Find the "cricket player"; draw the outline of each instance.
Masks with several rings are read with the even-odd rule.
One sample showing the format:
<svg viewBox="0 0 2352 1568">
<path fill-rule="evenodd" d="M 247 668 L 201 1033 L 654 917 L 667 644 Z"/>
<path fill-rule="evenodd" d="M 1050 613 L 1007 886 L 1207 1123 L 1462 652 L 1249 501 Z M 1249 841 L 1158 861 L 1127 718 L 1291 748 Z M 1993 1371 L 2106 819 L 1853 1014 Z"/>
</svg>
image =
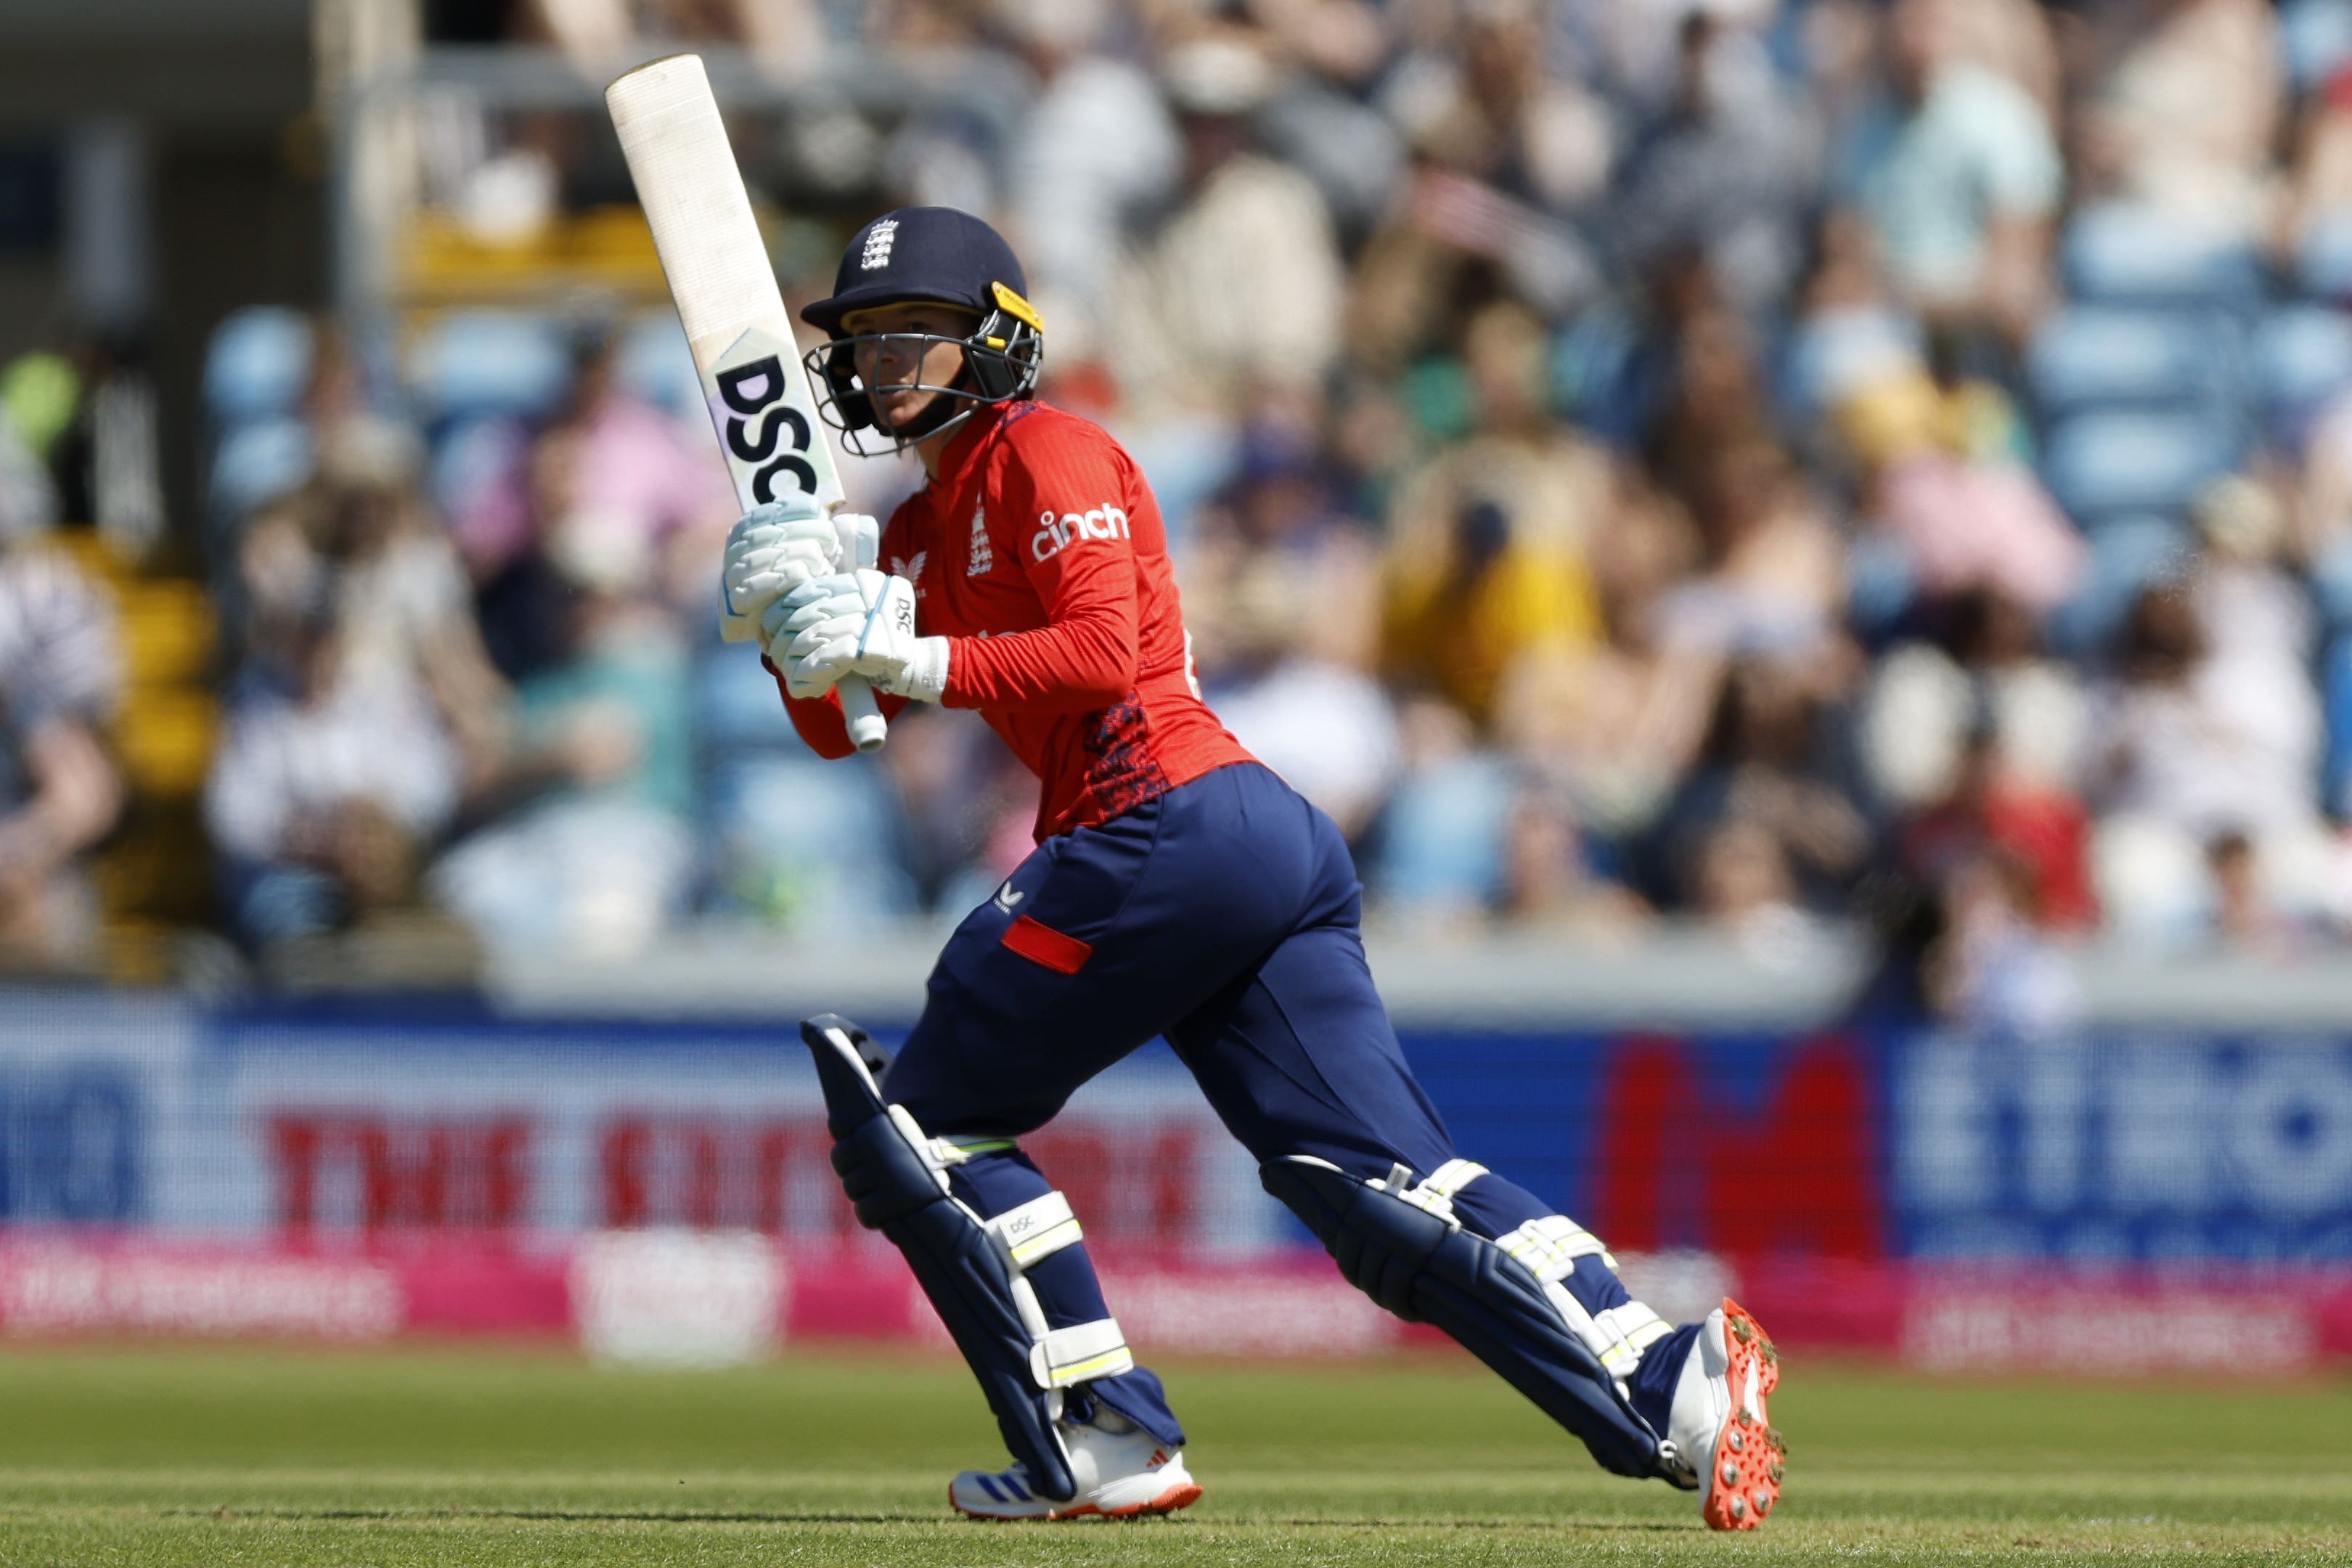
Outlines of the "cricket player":
<svg viewBox="0 0 2352 1568">
<path fill-rule="evenodd" d="M 1261 1164 L 1263 1184 L 1321 1239 L 1348 1279 L 1400 1317 L 1438 1324 L 1576 1436 L 1607 1469 L 1697 1491 L 1709 1526 L 1752 1528 L 1777 1501 L 1784 1451 L 1765 1414 L 1779 1360 L 1754 1320 L 1733 1302 L 1678 1329 L 1628 1295 L 1601 1241 L 1534 1195 L 1458 1153 L 1404 1060 L 1371 979 L 1359 932 L 1360 887 L 1340 833 L 1221 728 L 1195 685 L 1161 519 L 1138 465 L 1099 426 L 1034 399 L 1045 331 L 1008 244 L 975 216 L 919 206 L 876 218 L 848 246 L 832 295 L 802 313 L 830 340 L 807 357 L 821 407 L 857 449 L 911 448 L 929 479 L 878 532 L 887 573 L 854 569 L 872 519 L 821 513 L 803 497 L 760 508 L 739 522 L 727 547 L 721 615 L 758 633 L 800 736 L 824 757 L 852 753 L 835 683 L 862 674 L 894 715 L 910 701 L 976 709 L 1042 783 L 1034 853 L 954 932 L 929 980 L 927 1006 L 895 1061 L 830 1014 L 803 1024 L 826 1098 L 835 1167 L 863 1222 L 898 1245 L 978 1377 L 1014 1462 L 951 1479 L 952 1508 L 995 1521 L 1169 1512 L 1202 1495 L 1183 1459 L 1184 1433 L 1158 1377 L 1135 1361 L 1099 1286 L 1068 1203 L 1019 1148 L 1084 1082 L 1154 1037 L 1166 1037 L 1223 1121 Z"/>
</svg>

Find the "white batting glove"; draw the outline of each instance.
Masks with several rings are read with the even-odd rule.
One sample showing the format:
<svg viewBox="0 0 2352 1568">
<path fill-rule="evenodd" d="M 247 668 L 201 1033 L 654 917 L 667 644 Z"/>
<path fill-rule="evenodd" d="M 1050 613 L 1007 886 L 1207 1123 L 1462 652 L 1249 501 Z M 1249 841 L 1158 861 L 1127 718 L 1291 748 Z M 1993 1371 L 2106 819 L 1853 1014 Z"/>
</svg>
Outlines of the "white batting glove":
<svg viewBox="0 0 2352 1568">
<path fill-rule="evenodd" d="M 945 689 L 949 661 L 948 638 L 917 637 L 912 581 L 866 570 L 814 579 L 772 604 L 762 623 L 769 654 L 794 698 L 817 698 L 851 671 L 866 676 L 879 689 L 911 700 L 938 702 Z"/>
<path fill-rule="evenodd" d="M 770 604 L 761 619 L 760 632 L 770 660 L 782 674 L 789 695 L 804 700 L 820 697 L 852 668 L 869 613 L 868 602 L 859 584 L 860 574 L 839 573 L 811 578 Z"/>
<path fill-rule="evenodd" d="M 908 577 L 883 577 L 859 641 L 854 668 L 880 690 L 911 700 L 936 703 L 941 700 L 948 679 L 950 644 L 948 637 L 917 636 L 914 584 Z M 878 574 L 859 573 L 861 585 Z"/>
<path fill-rule="evenodd" d="M 839 511 L 827 515 L 805 494 L 796 494 L 751 510 L 732 526 L 725 548 L 720 591 L 720 633 L 726 641 L 761 641 L 762 616 L 776 601 L 809 581 L 841 572 L 870 559 L 879 527 L 869 515 Z"/>
</svg>

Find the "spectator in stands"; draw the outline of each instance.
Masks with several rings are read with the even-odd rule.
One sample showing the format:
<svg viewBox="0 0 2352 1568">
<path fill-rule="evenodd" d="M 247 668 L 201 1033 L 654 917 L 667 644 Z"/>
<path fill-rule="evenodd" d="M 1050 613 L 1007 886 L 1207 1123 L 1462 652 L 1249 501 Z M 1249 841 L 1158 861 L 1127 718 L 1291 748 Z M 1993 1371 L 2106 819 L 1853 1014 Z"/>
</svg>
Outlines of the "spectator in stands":
<svg viewBox="0 0 2352 1568">
<path fill-rule="evenodd" d="M 1635 410 L 1627 429 L 1654 478 L 1696 516 L 1706 506 L 1707 470 L 1720 450 L 1735 445 L 1773 439 L 1772 411 L 1759 361 L 1755 326 L 1729 306 L 1712 264 L 1697 250 L 1685 249 L 1667 255 L 1643 280 L 1650 321 L 1630 372 Z"/>
<path fill-rule="evenodd" d="M 1384 8 L 1361 0 L 1318 0 L 1313 5 L 1261 6 L 1257 12 L 1278 57 L 1292 62 L 1295 70 L 1257 119 L 1266 148 L 1314 181 L 1350 251 L 1386 217 L 1405 175 L 1406 148 L 1399 126 L 1373 100 L 1392 60 L 1395 39 Z"/>
<path fill-rule="evenodd" d="M 630 392 L 616 374 L 617 339 L 602 326 L 583 330 L 575 340 L 570 397 L 541 438 L 561 451 L 561 461 L 533 465 L 534 507 L 570 521 L 564 526 L 634 536 L 633 542 L 614 547 L 644 553 L 651 584 L 683 608 L 702 611 L 708 598 L 707 564 L 715 558 L 738 510 L 722 467 L 711 459 L 707 426 L 690 427 Z"/>
<path fill-rule="evenodd" d="M 1220 719 L 1234 735 L 1335 821 L 1350 838 L 1361 836 L 1384 801 L 1399 766 L 1394 708 L 1387 691 L 1363 668 L 1322 660 L 1296 640 L 1273 604 L 1260 602 L 1259 634 L 1241 651 L 1255 668 L 1250 679 L 1211 699 Z"/>
<path fill-rule="evenodd" d="M 2089 816 L 2078 798 L 2007 767 L 1997 735 L 1988 729 L 1968 737 L 1947 793 L 1903 826 L 1900 845 L 1903 868 L 1916 884 L 1946 893 L 1988 857 L 1998 857 L 2010 874 L 2030 879 L 2031 905 L 2041 926 L 2053 931 L 2079 931 L 2093 923 L 2097 912 L 2088 876 Z"/>
<path fill-rule="evenodd" d="M 1631 472 L 1621 475 L 1615 499 L 1593 539 L 1591 560 L 1606 638 L 1578 656 L 1523 659 L 1507 674 L 1498 707 L 1498 730 L 1522 767 L 1574 803 L 1576 819 L 1588 833 L 1630 840 L 1650 826 L 1696 757 L 1713 710 L 1726 660 L 1711 648 L 1669 647 L 1658 639 L 1657 601 L 1695 568 L 1700 550 L 1695 531 L 1678 505 Z"/>
<path fill-rule="evenodd" d="M 793 29 L 842 45 L 965 51 L 964 92 L 892 126 L 844 101 L 793 109 L 776 138 L 741 144 L 754 184 L 830 191 L 845 220 L 883 186 L 982 207 L 1019 227 L 1053 333 L 1045 395 L 1129 427 L 1168 518 L 1202 680 L 1221 715 L 1360 839 L 1374 905 L 1423 927 L 1510 919 L 1580 931 L 1643 918 L 1645 903 L 1772 942 L 1839 906 L 1865 868 L 1902 874 L 1948 928 L 1930 976 L 1947 1014 L 1986 1027 L 2044 1035 L 2073 1015 L 2063 946 L 2084 930 L 2271 950 L 2329 909 L 2315 669 L 2339 713 L 2326 768 L 2340 811 L 2352 773 L 2352 416 L 2334 322 L 2313 311 L 2248 334 L 2262 404 L 2223 366 L 2200 424 L 2269 436 L 2263 484 L 2297 496 L 2290 524 L 2249 479 L 2198 508 L 2196 561 L 2171 571 L 2180 506 L 2070 521 L 2041 485 L 2035 443 L 2067 427 L 2025 398 L 2016 358 L 2049 304 L 2062 204 L 2128 200 L 2242 230 L 2263 206 L 2285 105 L 2271 10 L 2258 0 L 1811 0 L 1575 7 L 1527 0 L 922 1 L 589 5 L 523 21 L 588 60 L 638 37 L 720 35 L 762 51 Z M 240 538 L 230 631 L 267 663 L 288 626 L 332 626 L 341 681 L 400 687 L 384 722 L 455 772 L 442 807 L 374 805 L 398 833 L 254 832 L 271 747 L 325 757 L 294 782 L 336 798 L 337 701 L 291 693 L 239 700 L 214 791 L 247 879 L 309 892 L 254 901 L 240 928 L 346 920 L 405 890 L 385 866 L 433 853 L 446 817 L 468 833 L 433 886 L 499 940 L 633 947 L 689 908 L 688 824 L 723 793 L 688 768 L 677 649 L 703 628 L 713 536 L 732 511 L 704 433 L 625 395 L 601 339 L 583 338 L 572 392 L 551 416 L 503 405 L 433 432 L 429 461 L 370 414 L 367 377 L 325 337 L 310 394 L 248 457 L 213 468 L 216 497 L 278 496 Z M 1003 765 L 993 741 L 950 713 L 910 714 L 884 760 L 905 821 L 901 858 L 926 902 L 962 900 L 1004 853 L 1006 813 L 962 781 Z M 2280 256 L 2352 209 L 2352 87 L 2338 79 L 2303 103 Z M 453 192 L 538 171 L 533 205 L 618 174 L 574 166 L 547 121 L 504 166 L 488 142 Z M 857 468 L 851 494 L 881 511 L 910 477 Z M 2105 645 L 2151 571 L 2176 590 L 2140 597 L 2117 650 Z M 41 405 L 39 378 L 0 385 L 0 404 Z"/>
<path fill-rule="evenodd" d="M 1004 7 L 1009 26 L 1039 84 L 1010 147 L 1007 200 L 1035 303 L 1054 324 L 1057 356 L 1087 357 L 1100 340 L 1106 300 L 1129 234 L 1168 197 L 1178 179 L 1181 149 L 1175 124 L 1153 80 L 1132 62 L 1095 47 L 1108 17 L 1098 0 L 1017 0 Z"/>
<path fill-rule="evenodd" d="M 1760 823 L 1730 817 L 1707 829 L 1696 854 L 1690 911 L 1759 955 L 1769 955 L 1805 937 L 1812 924 L 1811 913 L 1804 908 L 1785 847 L 1780 837 Z"/>
<path fill-rule="evenodd" d="M 360 689 L 415 687 L 431 699 L 440 728 L 457 750 L 467 788 L 478 787 L 496 768 L 504 747 L 505 687 L 486 656 L 463 563 L 446 532 L 431 515 L 416 481 L 421 455 L 412 431 L 379 417 L 359 414 L 340 419 L 323 432 L 318 471 L 308 485 L 254 516 L 238 544 L 244 586 L 257 621 L 292 625 L 317 612 L 332 615 L 339 678 Z"/>
<path fill-rule="evenodd" d="M 1853 127 L 1844 153 L 1849 195 L 1884 237 L 1889 275 L 1899 294 L 1931 318 L 1958 325 L 1994 327 L 2012 343 L 2021 342 L 2047 303 L 2052 233 L 2064 175 L 2053 130 L 2042 106 L 2015 81 L 1968 58 L 1964 0 L 1900 0 L 1886 19 L 1890 102 Z"/>
<path fill-rule="evenodd" d="M 2118 0 L 2089 10 L 2096 59 L 2093 87 L 2082 108 L 2078 166 L 2092 191 L 2166 206 L 2194 218 L 2252 236 L 2265 217 L 2267 169 L 2282 124 L 2284 82 L 2273 9 L 2263 0 Z"/>
<path fill-rule="evenodd" d="M 2047 615 L 2075 594 L 2084 575 L 2089 552 L 2024 460 L 2024 422 L 2006 392 L 1989 379 L 1961 374 L 1950 333 L 1935 335 L 1936 366 L 1903 352 L 1891 352 L 1854 374 L 1829 408 L 1832 426 L 1860 476 L 1872 539 L 1901 559 L 1915 594 L 1935 603 L 1981 591 L 2037 615 Z"/>
<path fill-rule="evenodd" d="M 1505 900 L 1511 879 L 1508 830 L 1519 787 L 1505 760 L 1476 746 L 1470 722 L 1458 708 L 1423 697 L 1402 704 L 1398 726 L 1402 772 L 1376 833 L 1377 858 L 1368 884 L 1376 904 L 1387 916 L 1418 930 L 1444 932 L 1478 926 Z"/>
<path fill-rule="evenodd" d="M 1398 743 L 1391 700 L 1372 674 L 1377 656 L 1378 552 L 1360 523 L 1336 506 L 1331 478 L 1317 458 L 1314 430 L 1265 423 L 1245 437 L 1240 471 L 1223 500 L 1202 517 L 1186 556 L 1184 595 L 1202 689 L 1223 723 L 1254 752 L 1331 816 L 1351 838 L 1360 837 L 1385 799 L 1398 765 Z"/>
<path fill-rule="evenodd" d="M 1541 338 L 1531 317 L 1517 305 L 1496 303 L 1471 322 L 1463 352 L 1476 423 L 1468 438 L 1441 452 L 1404 484 L 1393 505 L 1384 584 L 1383 665 L 1392 679 L 1434 691 L 1484 725 L 1494 718 L 1496 690 L 1512 666 L 1526 658 L 1561 656 L 1591 646 L 1601 627 L 1585 549 L 1613 498 L 1613 477 L 1606 455 L 1549 416 L 1549 390 Z"/>
<path fill-rule="evenodd" d="M 1533 0 L 1494 0 L 1479 5 L 1434 8 L 1414 47 L 1392 71 L 1381 94 L 1382 106 L 1421 157 L 1518 202 L 1557 214 L 1576 210 L 1601 195 L 1608 174 L 1612 140 L 1608 108 L 1570 74 L 1559 70 L 1543 8 Z"/>
<path fill-rule="evenodd" d="M 518 546 L 480 580 L 475 595 L 475 612 L 488 656 L 506 680 L 521 681 L 562 660 L 569 643 L 575 593 L 573 582 L 560 566 L 554 544 L 567 519 L 573 515 L 579 439 L 576 433 L 555 432 L 530 443 L 524 460 L 530 481 Z"/>
<path fill-rule="evenodd" d="M 666 605 L 648 590 L 654 575 L 653 542 L 636 529 L 611 525 L 593 511 L 566 513 L 546 542 L 549 563 L 572 590 L 560 656 L 517 683 L 513 748 L 494 797 L 476 809 L 492 819 L 449 851 L 431 875 L 434 897 L 492 945 L 618 953 L 634 952 L 658 935 L 682 906 L 693 867 L 689 824 L 694 807 L 689 689 L 684 641 Z M 542 464 L 561 464 L 570 437 L 558 437 L 541 454 Z"/>
<path fill-rule="evenodd" d="M 614 0 L 509 0 L 508 4 L 427 6 L 437 41 L 488 42 L 505 39 L 557 45 L 585 79 L 601 80 L 611 77 L 626 60 L 672 47 L 715 42 L 742 45 L 780 76 L 798 78 L 821 61 L 829 38 L 819 6 L 811 0 L 657 0 L 632 5 Z"/>
<path fill-rule="evenodd" d="M 919 907 L 936 912 L 960 912 L 990 896 L 1034 847 L 1033 778 L 991 729 L 971 712 L 913 704 L 894 721 L 882 758 L 891 782 L 904 837 L 904 858 Z"/>
<path fill-rule="evenodd" d="M 639 536 L 655 588 L 698 611 L 707 595 L 703 576 L 736 510 L 723 468 L 713 458 L 707 425 L 692 427 L 630 391 L 618 374 L 619 338 L 601 323 L 582 329 L 572 342 L 572 377 L 561 406 L 541 428 L 509 419 L 479 423 L 460 431 L 445 449 L 440 476 L 454 532 L 477 586 L 477 612 L 491 661 L 508 679 L 520 679 L 555 656 L 563 640 L 568 589 L 546 560 L 545 533 L 574 514 L 593 514 L 593 528 Z"/>
<path fill-rule="evenodd" d="M 2254 844 L 2244 832 L 2231 831 L 2218 835 L 2205 848 L 2214 891 L 2210 936 L 2216 946 L 2242 954 L 2276 960 L 2289 957 L 2309 943 L 2315 929 L 2308 921 L 2298 920 L 2278 901 L 2261 867 Z"/>
<path fill-rule="evenodd" d="M 222 858 L 223 886 L 234 930 L 253 948 L 354 925 L 413 901 L 416 871 L 457 807 L 462 781 L 459 759 L 422 685 L 396 665 L 362 672 L 346 658 L 342 629 L 330 607 L 319 603 L 303 611 L 281 611 L 257 628 L 240 690 L 233 700 L 205 791 L 205 821 Z"/>
<path fill-rule="evenodd" d="M 1926 956 L 1925 989 L 1934 1009 L 1973 1037 L 2032 1043 L 2058 1040 L 2081 1024 L 2085 1003 L 2068 955 L 2045 930 L 2037 900 L 2037 882 L 2031 870 L 2013 858 L 1994 849 L 1962 862 L 1947 880 L 1942 900 L 1942 934 Z"/>
<path fill-rule="evenodd" d="M 1118 367 L 1125 405 L 1143 418 L 1203 416 L 1223 424 L 1261 388 L 1318 388 L 1338 354 L 1344 276 L 1330 216 L 1311 180 L 1253 147 L 1249 116 L 1266 102 L 1278 84 L 1277 68 L 1254 33 L 1206 37 L 1173 50 L 1165 63 L 1165 88 L 1178 113 L 1182 141 L 1181 201 L 1126 269 L 1112 297 L 1110 363 Z"/>
<path fill-rule="evenodd" d="M 2088 702 L 2074 671 L 2041 655 L 2036 620 L 2024 606 L 1994 592 L 1979 589 L 1938 605 L 1938 641 L 1905 641 L 1877 665 L 1864 706 L 1863 745 L 1874 795 L 1909 819 L 1900 831 L 1903 869 L 1923 885 L 1939 889 L 1964 864 L 1993 849 L 2012 857 L 2035 880 L 2035 907 L 2053 930 L 2077 931 L 2097 917 L 2085 860 L 2090 824 L 2080 796 Z"/>
<path fill-rule="evenodd" d="M 1793 899 L 1823 912 L 1835 909 L 1864 868 L 1873 847 L 1872 826 L 1861 811 L 1833 713 L 1818 687 L 1820 673 L 1799 665 L 1751 658 L 1735 666 L 1725 681 L 1695 768 L 1653 828 L 1644 854 L 1652 884 L 1670 907 L 1704 910 L 1712 898 L 1724 909 L 1746 910 L 1782 900 L 1776 889 L 1784 873 Z M 1724 828 L 1755 828 L 1769 840 L 1785 872 L 1774 872 L 1775 857 L 1754 853 L 1745 839 L 1734 840 L 1721 867 L 1710 858 Z"/>
<path fill-rule="evenodd" d="M 1780 447 L 1767 437 L 1736 437 L 1701 451 L 1690 490 L 1705 552 L 1705 571 L 1663 593 L 1654 611 L 1658 639 L 1668 647 L 1727 657 L 1748 653 L 1788 658 L 1832 654 L 1844 585 L 1844 545 L 1822 510 L 1822 500 Z"/>
<path fill-rule="evenodd" d="M 1630 148 L 1618 174 L 1612 231 L 1626 267 L 1637 275 L 1676 253 L 1702 253 L 1728 303 L 1745 314 L 1771 309 L 1795 282 L 1803 259 L 1803 221 L 1817 195 L 1822 153 L 1817 129 L 1784 93 L 1759 39 L 1744 29 L 1727 27 L 1713 10 L 1695 9 L 1682 22 L 1676 91 L 1668 111 Z"/>
<path fill-rule="evenodd" d="M 2277 227 L 2270 237 L 2280 256 L 2291 260 L 2301 243 L 2326 220 L 2352 211 L 2352 67 L 2336 69 L 2301 106 L 2288 174 L 2289 188 Z"/>
<path fill-rule="evenodd" d="M 1616 940 L 1637 927 L 1649 912 L 1641 900 L 1602 869 L 1611 849 L 1600 837 L 1582 831 L 1571 798 L 1532 780 L 1520 790 L 1506 826 L 1507 847 L 1498 913 L 1520 926 L 1551 930 L 1570 938 Z"/>
<path fill-rule="evenodd" d="M 2266 865 L 2318 867 L 2321 842 L 2314 791 L 2321 734 L 2316 694 L 2295 650 L 2307 645 L 2308 621 L 2274 571 L 2223 558 L 2180 582 L 2148 589 L 2134 604 L 2126 629 L 2119 683 L 2106 697 L 2095 735 L 2094 796 L 2104 811 L 2096 850 L 2102 904 L 2137 935 L 2160 941 L 2187 941 L 2212 900 L 2203 846 L 2225 833 L 2244 833 Z M 2242 519 L 2223 520 L 2227 502 L 2206 508 L 2209 539 L 2227 539 L 2232 552 L 2246 546 L 2232 531 L 2247 526 Z"/>
<path fill-rule="evenodd" d="M 117 820 L 124 791 L 105 741 L 123 677 L 113 607 L 71 561 L 40 542 L 53 521 L 55 500 L 45 473 L 26 455 L 5 412 L 0 412 L 0 970 L 87 972 L 99 963 L 99 911 L 87 857 Z"/>
</svg>

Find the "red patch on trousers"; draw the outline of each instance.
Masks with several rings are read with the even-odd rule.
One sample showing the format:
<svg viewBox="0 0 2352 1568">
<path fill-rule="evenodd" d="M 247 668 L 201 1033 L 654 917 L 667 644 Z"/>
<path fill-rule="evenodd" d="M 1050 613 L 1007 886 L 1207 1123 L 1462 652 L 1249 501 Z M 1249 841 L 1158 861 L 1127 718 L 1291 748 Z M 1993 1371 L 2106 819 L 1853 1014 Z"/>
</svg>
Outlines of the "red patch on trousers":
<svg viewBox="0 0 2352 1568">
<path fill-rule="evenodd" d="M 1091 945 L 1052 929 L 1024 914 L 1012 923 L 1002 939 L 1003 945 L 1018 954 L 1053 971 L 1068 975 L 1076 974 L 1091 955 Z"/>
</svg>

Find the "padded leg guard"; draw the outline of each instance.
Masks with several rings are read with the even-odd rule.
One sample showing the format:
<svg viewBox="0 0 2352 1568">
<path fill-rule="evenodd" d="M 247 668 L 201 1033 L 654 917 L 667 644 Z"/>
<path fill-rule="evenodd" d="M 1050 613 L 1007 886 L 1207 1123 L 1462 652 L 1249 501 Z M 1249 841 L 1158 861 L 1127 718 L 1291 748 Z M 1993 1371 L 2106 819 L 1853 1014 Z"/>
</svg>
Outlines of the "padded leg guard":
<svg viewBox="0 0 2352 1568">
<path fill-rule="evenodd" d="M 952 1196 L 945 1172 L 961 1153 L 929 1139 L 902 1108 L 886 1103 L 877 1085 L 887 1061 L 860 1029 L 832 1014 L 803 1022 L 802 1035 L 814 1057 L 835 1144 L 831 1159 L 862 1225 L 881 1231 L 902 1253 L 978 1379 L 1010 1452 L 1025 1465 L 1032 1489 L 1058 1500 L 1073 1499 L 1078 1489 L 1056 1422 L 1064 1413 L 1064 1389 L 1086 1380 L 1128 1373 L 1134 1364 L 1114 1319 L 1050 1331 L 1023 1268 L 1080 1238 L 1078 1225 L 1060 1194 L 1052 1194 L 989 1221 Z"/>
<path fill-rule="evenodd" d="M 1581 1441 L 1606 1469 L 1635 1478 L 1664 1477 L 1658 1436 L 1632 1407 L 1617 1382 L 1550 1300 L 1538 1276 L 1502 1247 L 1464 1230 L 1441 1204 L 1407 1199 L 1401 1176 L 1386 1184 L 1361 1181 L 1322 1161 L 1295 1156 L 1261 1166 L 1264 1187 L 1297 1214 L 1335 1258 L 1344 1278 L 1391 1312 L 1410 1321 L 1428 1321 L 1447 1332 Z"/>
</svg>

